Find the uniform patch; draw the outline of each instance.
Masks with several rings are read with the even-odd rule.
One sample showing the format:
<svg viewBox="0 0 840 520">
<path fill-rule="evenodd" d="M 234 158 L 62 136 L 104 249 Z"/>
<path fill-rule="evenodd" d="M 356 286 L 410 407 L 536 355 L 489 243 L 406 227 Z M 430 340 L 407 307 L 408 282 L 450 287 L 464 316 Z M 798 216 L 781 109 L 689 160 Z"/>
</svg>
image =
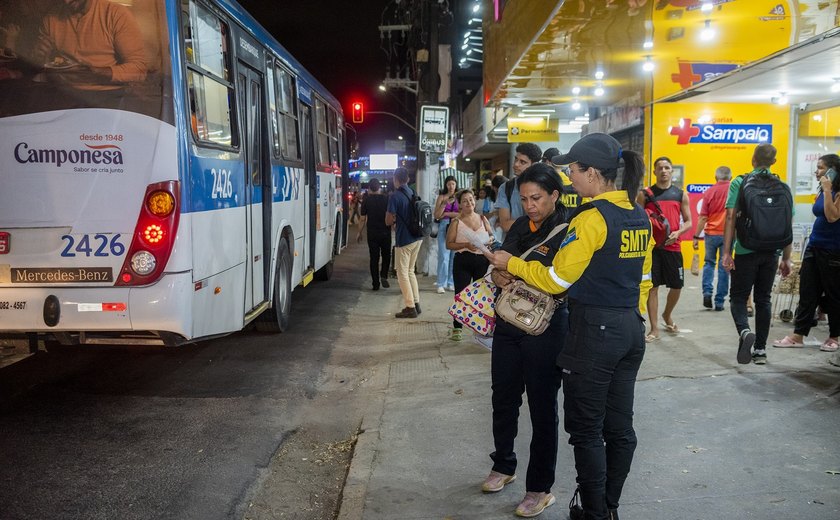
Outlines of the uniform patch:
<svg viewBox="0 0 840 520">
<path fill-rule="evenodd" d="M 560 249 L 564 248 L 565 246 L 574 241 L 577 240 L 576 230 L 572 229 L 567 232 L 566 236 L 560 246 Z"/>
<path fill-rule="evenodd" d="M 550 251 L 549 247 L 545 245 L 542 245 L 538 247 L 532 252 L 537 253 L 543 255 L 541 256 L 546 256 L 548 255 Z"/>
</svg>

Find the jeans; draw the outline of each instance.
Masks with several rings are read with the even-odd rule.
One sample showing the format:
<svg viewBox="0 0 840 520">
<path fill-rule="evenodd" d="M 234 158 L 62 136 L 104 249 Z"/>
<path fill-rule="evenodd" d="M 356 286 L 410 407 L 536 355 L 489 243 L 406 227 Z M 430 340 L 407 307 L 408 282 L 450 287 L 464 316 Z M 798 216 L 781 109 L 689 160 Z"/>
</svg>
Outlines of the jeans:
<svg viewBox="0 0 840 520">
<path fill-rule="evenodd" d="M 574 456 L 581 501 L 587 520 L 608 520 L 608 509 L 618 509 L 620 496 L 632 462 L 637 440 L 633 425 L 633 405 L 636 378 L 645 353 L 644 321 L 637 308 L 616 308 L 577 304 L 573 301 L 570 305 L 570 331 L 565 345 L 556 362 L 563 372 L 562 383 L 564 395 L 564 425 L 574 449 Z"/>
<path fill-rule="evenodd" d="M 446 235 L 449 224 L 449 220 L 442 220 L 439 224 L 439 231 L 437 237 L 438 250 L 437 287 L 449 287 L 454 286 L 453 267 L 454 251 L 451 251 L 446 248 Z"/>
<path fill-rule="evenodd" d="M 765 348 L 772 316 L 771 293 L 779 261 L 776 252 L 755 252 L 746 254 L 736 254 L 734 258 L 735 269 L 731 273 L 730 306 L 731 313 L 739 336 L 744 329 L 750 329 L 747 308 L 747 301 L 752 290 L 755 310 L 755 328 L 751 329 L 755 334 L 754 350 L 760 350 Z"/>
<path fill-rule="evenodd" d="M 419 289 L 415 273 L 415 267 L 417 258 L 422 240 L 418 240 L 405 246 L 399 247 L 395 247 L 395 267 L 400 288 L 405 303 L 405 307 L 411 308 L 415 308 L 415 303 L 419 303 Z"/>
<path fill-rule="evenodd" d="M 387 279 L 391 258 L 391 234 L 389 229 L 386 233 L 377 234 L 368 232 L 368 237 L 367 241 L 369 249 L 370 259 L 370 270 L 373 287 L 380 287 L 380 279 Z M 380 265 L 380 255 L 382 259 L 381 268 Z"/>
<path fill-rule="evenodd" d="M 840 256 L 837 252 L 816 248 L 808 247 L 805 251 L 799 273 L 800 280 L 799 291 L 799 300 L 796 310 L 794 324 L 794 332 L 805 337 L 809 334 L 817 306 L 821 306 L 828 315 L 829 320 L 829 337 L 837 337 L 840 333 Z"/>
<path fill-rule="evenodd" d="M 518 432 L 519 411 L 523 402 L 522 393 L 527 392 L 532 431 L 526 478 L 526 491 L 539 492 L 550 492 L 555 479 L 559 434 L 558 430 L 559 422 L 557 395 L 560 385 L 560 375 L 553 362 L 561 349 L 568 330 L 568 310 L 564 306 L 555 310 L 548 328 L 540 336 L 531 336 L 499 318 L 496 323 L 491 354 L 492 404 L 492 426 L 495 450 L 490 456 L 494 463 L 493 470 L 506 475 L 515 475 L 517 464 L 514 442 Z"/>
<path fill-rule="evenodd" d="M 705 246 L 705 258 L 702 276 L 702 291 L 704 296 L 712 296 L 715 267 L 717 264 L 717 274 L 718 278 L 716 292 L 714 292 L 714 306 L 717 308 L 722 308 L 724 304 L 725 298 L 729 290 L 729 275 L 724 268 L 720 259 L 724 241 L 723 235 L 706 235 L 704 240 Z"/>
</svg>

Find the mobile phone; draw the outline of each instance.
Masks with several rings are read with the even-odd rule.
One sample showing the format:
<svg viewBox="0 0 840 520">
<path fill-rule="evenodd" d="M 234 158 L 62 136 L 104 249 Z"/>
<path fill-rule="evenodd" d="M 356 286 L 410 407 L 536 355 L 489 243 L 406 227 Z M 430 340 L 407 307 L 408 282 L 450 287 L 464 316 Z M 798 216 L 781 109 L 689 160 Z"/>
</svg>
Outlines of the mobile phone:
<svg viewBox="0 0 840 520">
<path fill-rule="evenodd" d="M 831 180 L 829 181 L 834 182 L 836 178 L 837 174 L 837 172 L 833 169 L 835 168 L 831 168 L 826 172 L 826 176 Z"/>
</svg>

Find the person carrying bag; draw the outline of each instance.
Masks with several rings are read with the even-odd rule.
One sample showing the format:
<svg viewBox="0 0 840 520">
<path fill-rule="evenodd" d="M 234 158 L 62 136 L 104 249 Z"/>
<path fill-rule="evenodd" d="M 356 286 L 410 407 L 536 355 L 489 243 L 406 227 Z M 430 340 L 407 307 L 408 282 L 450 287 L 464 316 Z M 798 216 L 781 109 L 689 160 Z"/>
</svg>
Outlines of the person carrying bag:
<svg viewBox="0 0 840 520">
<path fill-rule="evenodd" d="M 568 312 L 565 302 L 558 303 L 549 297 L 554 306 L 553 313 L 535 313 L 528 296 L 521 295 L 530 288 L 516 281 L 516 277 L 501 269 L 494 269 L 490 275 L 503 293 L 496 295 L 495 309 L 496 315 L 491 355 L 493 452 L 489 455 L 494 463 L 482 486 L 483 493 L 499 492 L 516 478 L 517 456 L 514 449 L 519 413 L 525 391 L 530 412 L 532 438 L 530 439 L 524 497 L 516 508 L 516 514 L 525 517 L 534 517 L 557 501 L 551 491 L 555 479 L 559 434 L 558 429 L 559 421 L 557 395 L 559 390 L 559 377 L 554 364 L 564 342 L 568 327 Z M 552 166 L 544 163 L 536 163 L 525 170 L 516 180 L 525 215 L 513 222 L 500 249 L 512 255 L 522 255 L 525 259 L 550 265 L 565 237 L 565 208 L 562 203 L 562 182 Z M 533 335 L 536 329 L 526 332 L 516 314 L 531 314 L 536 318 L 530 323 L 545 327 L 542 334 Z M 499 299 L 506 292 L 508 303 L 499 304 Z"/>
<path fill-rule="evenodd" d="M 549 325 L 557 304 L 554 296 L 529 285 L 522 280 L 515 280 L 503 288 L 499 297 L 495 303 L 495 314 L 521 330 L 531 335 L 537 336 L 543 333 Z M 546 242 L 568 227 L 568 223 L 562 223 L 554 228 L 545 240 L 532 247 L 520 256 L 524 261 L 532 251 Z"/>
</svg>

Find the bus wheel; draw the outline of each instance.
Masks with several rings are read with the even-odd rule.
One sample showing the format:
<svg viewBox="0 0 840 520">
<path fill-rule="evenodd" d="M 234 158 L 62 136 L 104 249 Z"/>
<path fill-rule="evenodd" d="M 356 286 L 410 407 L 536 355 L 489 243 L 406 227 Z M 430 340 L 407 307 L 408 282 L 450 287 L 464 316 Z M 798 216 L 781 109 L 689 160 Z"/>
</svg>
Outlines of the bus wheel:
<svg viewBox="0 0 840 520">
<path fill-rule="evenodd" d="M 340 225 L 340 220 L 337 220 L 335 230 L 333 247 L 331 253 L 331 257 L 329 262 L 325 264 L 322 268 L 315 272 L 314 278 L 320 281 L 328 281 L 332 276 L 334 268 L 334 261 L 340 250 L 342 237 L 342 233 Z"/>
<path fill-rule="evenodd" d="M 280 242 L 275 276 L 272 308 L 262 313 L 255 321 L 256 329 L 261 332 L 285 332 L 289 327 L 291 303 L 291 275 L 292 263 L 287 240 L 283 238 Z"/>
</svg>

